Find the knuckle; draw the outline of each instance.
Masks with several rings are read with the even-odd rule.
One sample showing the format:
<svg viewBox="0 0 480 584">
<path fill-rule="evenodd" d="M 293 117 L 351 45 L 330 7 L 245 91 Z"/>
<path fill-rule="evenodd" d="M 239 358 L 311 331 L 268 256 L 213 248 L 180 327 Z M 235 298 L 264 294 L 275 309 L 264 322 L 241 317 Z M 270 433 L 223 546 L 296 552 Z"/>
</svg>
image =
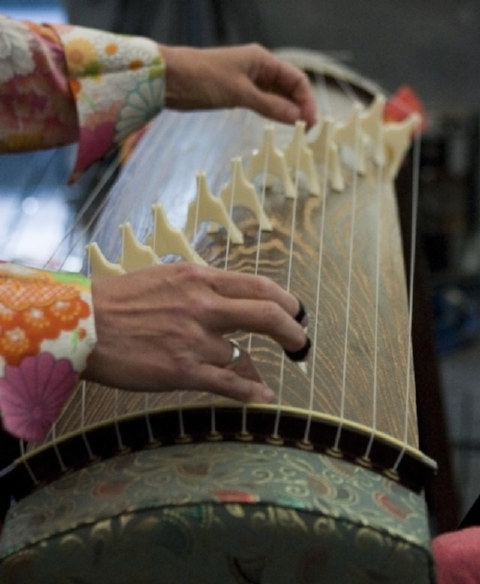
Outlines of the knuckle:
<svg viewBox="0 0 480 584">
<path fill-rule="evenodd" d="M 261 53 L 265 52 L 266 49 L 259 43 L 257 42 L 252 42 L 247 45 L 248 47 L 252 52 Z"/>
<path fill-rule="evenodd" d="M 199 320 L 203 322 L 206 317 L 210 317 L 215 314 L 217 310 L 217 306 L 212 295 L 208 294 L 198 294 L 193 296 L 190 307 L 192 314 L 199 318 Z"/>
<path fill-rule="evenodd" d="M 182 262 L 178 264 L 178 273 L 181 278 L 185 281 L 191 283 L 197 283 L 205 280 L 205 271 L 203 267 L 193 263 L 187 262 Z"/>
<path fill-rule="evenodd" d="M 273 281 L 265 276 L 257 276 L 254 281 L 253 284 L 255 294 L 258 298 L 267 299 L 271 298 L 273 294 L 273 289 L 274 285 Z"/>
<path fill-rule="evenodd" d="M 269 330 L 277 328 L 282 319 L 283 315 L 283 310 L 279 305 L 272 301 L 266 301 L 262 308 L 262 317 L 265 328 Z"/>
</svg>

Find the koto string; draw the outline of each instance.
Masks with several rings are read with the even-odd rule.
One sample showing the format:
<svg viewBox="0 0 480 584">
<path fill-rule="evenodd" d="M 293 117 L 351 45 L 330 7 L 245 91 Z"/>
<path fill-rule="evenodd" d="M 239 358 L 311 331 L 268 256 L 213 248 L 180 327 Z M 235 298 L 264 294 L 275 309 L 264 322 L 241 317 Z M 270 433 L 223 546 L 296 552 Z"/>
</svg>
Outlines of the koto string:
<svg viewBox="0 0 480 584">
<path fill-rule="evenodd" d="M 236 183 L 238 176 L 238 172 L 237 165 L 233 165 L 233 173 L 230 186 L 229 193 L 228 215 L 231 220 L 233 220 L 233 210 L 235 198 L 235 193 Z M 231 243 L 231 234 L 229 228 L 227 231 L 227 237 L 224 264 L 224 270 L 227 271 L 228 269 L 229 256 Z M 217 433 L 216 428 L 216 409 L 213 403 L 211 405 L 211 435 L 215 437 Z M 214 397 L 210 395 L 210 401 L 213 401 Z"/>
<path fill-rule="evenodd" d="M 58 269 L 61 270 L 68 258 L 75 248 L 80 240 L 80 236 L 76 239 L 74 244 L 70 246 L 68 253 L 62 253 L 62 247 L 66 240 L 74 235 L 78 230 L 79 225 L 89 209 L 93 206 L 93 203 L 97 201 L 99 195 L 103 190 L 105 186 L 121 165 L 118 157 L 115 157 L 102 175 L 101 179 L 95 186 L 87 198 L 72 224 L 66 232 L 53 252 L 50 257 L 44 265 L 44 268 L 52 264 L 58 254 L 62 254 L 63 258 Z M 81 236 L 85 235 L 106 204 L 106 200 L 103 200 L 97 207 L 90 220 L 83 225 L 81 231 Z"/>
<path fill-rule="evenodd" d="M 88 440 L 87 434 L 85 431 L 85 424 L 86 402 L 86 382 L 82 380 L 81 385 L 81 403 L 82 401 L 81 410 L 81 429 L 82 438 L 84 442 L 90 460 L 94 460 L 94 455 L 91 449 L 90 444 Z"/>
<path fill-rule="evenodd" d="M 62 472 L 66 472 L 67 468 L 64 462 L 60 452 L 58 448 L 58 444 L 57 443 L 58 441 L 56 433 L 56 426 L 58 426 L 54 423 L 52 427 L 52 445 L 54 449 L 59 465 L 62 471 Z"/>
<path fill-rule="evenodd" d="M 30 465 L 27 460 L 26 457 L 26 451 L 25 444 L 24 439 L 20 440 L 20 445 L 21 457 L 22 463 L 26 469 L 35 486 L 38 486 L 40 483 L 33 472 Z"/>
<path fill-rule="evenodd" d="M 320 301 L 323 263 L 323 254 L 325 230 L 326 210 L 328 194 L 330 149 L 327 146 L 323 163 L 323 168 L 322 187 L 321 192 L 323 196 L 322 208 L 320 220 L 319 235 L 318 263 L 317 270 L 317 284 L 316 288 L 314 324 L 311 356 L 308 414 L 303 440 L 306 444 L 310 442 L 310 433 L 313 411 L 313 407 L 315 391 L 315 378 L 318 337 L 320 325 Z M 323 98 L 324 104 L 323 110 L 325 114 L 325 118 L 329 118 L 331 114 L 331 106 L 326 89 L 325 78 L 317 72 L 315 75 L 315 84 L 321 83 L 321 90 L 320 94 Z M 329 144 L 329 136 L 326 143 Z"/>
<path fill-rule="evenodd" d="M 290 228 L 290 234 L 289 253 L 287 279 L 285 289 L 290 292 L 291 285 L 291 279 L 293 263 L 293 252 L 295 236 L 297 204 L 299 192 L 300 167 L 301 153 L 303 145 L 300 139 L 297 144 L 297 148 L 294 173 L 295 171 L 294 197 L 293 201 L 292 216 Z M 285 362 L 285 352 L 282 351 L 281 356 L 280 373 L 276 414 L 273 435 L 274 439 L 278 438 L 278 434 L 281 414 L 281 409 L 284 384 Z"/>
<path fill-rule="evenodd" d="M 412 154 L 413 159 L 412 190 L 412 199 L 411 244 L 409 274 L 409 298 L 408 321 L 408 336 L 407 359 L 405 387 L 406 385 L 405 396 L 404 427 L 403 444 L 392 470 L 396 471 L 405 454 L 408 437 L 409 413 L 409 406 L 411 390 L 412 347 L 413 302 L 416 240 L 416 235 L 418 215 L 419 183 L 421 140 L 420 131 L 414 133 L 413 149 Z"/>
<path fill-rule="evenodd" d="M 68 230 L 52 255 L 49 261 L 53 260 L 57 254 L 62 253 L 64 259 L 61 263 L 60 270 L 68 258 L 80 243 L 85 244 L 86 236 L 94 223 L 95 227 L 90 236 L 92 240 L 103 228 L 105 224 L 110 218 L 105 217 L 95 225 L 96 220 L 101 214 L 109 200 L 108 196 L 98 202 L 99 195 L 104 193 L 105 186 L 118 170 L 122 168 L 122 163 L 119 156 L 116 156 L 102 174 L 100 179 L 91 192 L 82 206 L 69 230 Z M 76 232 L 78 234 L 73 244 L 70 244 L 67 253 L 61 251 L 61 247 L 66 239 L 72 237 Z M 91 209 L 94 203 L 98 203 L 90 218 L 86 219 L 88 211 Z M 123 166 L 123 171 L 120 179 L 125 180 L 128 172 Z M 120 202 L 129 192 L 124 190 L 119 198 Z M 147 171 L 148 160 L 145 156 L 143 170 Z M 142 148 L 143 139 L 137 146 L 138 151 Z M 82 227 L 80 231 L 78 227 L 82 222 Z M 145 172 L 141 176 L 145 176 L 149 173 Z M 135 152 L 131 155 L 133 160 Z M 111 190 L 115 189 L 114 185 Z"/>
<path fill-rule="evenodd" d="M 133 175 L 128 168 L 123 166 L 120 157 L 116 156 L 103 173 L 99 181 L 95 186 L 78 213 L 74 222 L 64 237 L 61 242 L 62 243 L 76 232 L 79 233 L 74 243 L 70 245 L 68 253 L 64 254 L 63 266 L 68 257 L 80 243 L 83 245 L 86 239 L 86 235 L 90 230 L 92 225 L 96 225 L 90 235 L 90 239 L 95 238 L 103 229 L 106 222 L 111 220 L 111 215 L 104 217 L 99 221 L 95 223 L 98 218 L 109 202 L 109 196 L 104 197 L 99 203 L 98 200 L 99 195 L 104 193 L 105 186 L 118 170 L 122 170 L 119 178 L 110 191 L 114 191 L 119 182 L 126 183 L 125 190 L 121 190 L 118 202 L 122 202 L 129 193 L 128 188 L 128 177 Z M 137 157 L 135 158 L 140 159 L 140 168 L 143 172 L 138 174 L 143 177 L 148 176 L 148 165 L 149 161 L 148 157 Z M 141 140 L 132 155 L 132 161 L 139 150 L 144 152 L 145 148 L 144 143 L 148 141 Z M 87 219 L 87 213 L 94 203 L 98 203 L 90 218 Z M 52 256 L 52 259 L 60 250 L 60 244 Z M 126 218 L 122 217 L 118 222 L 119 225 Z M 83 222 L 82 229 L 78 230 L 78 225 Z M 151 127 L 149 132 L 153 132 Z M 121 204 L 116 206 L 120 208 Z"/>
<path fill-rule="evenodd" d="M 100 180 L 87 198 L 80 211 L 73 223 L 59 243 L 57 247 L 44 265 L 44 269 L 52 262 L 61 249 L 63 243 L 75 233 L 82 218 L 97 199 L 108 181 L 118 169 L 120 165 L 119 157 L 116 157 L 109 165 Z M 84 241 L 84 235 L 88 230 L 95 219 L 104 207 L 106 201 L 102 201 L 89 222 L 83 226 L 81 233 L 65 255 L 59 266 L 58 271 L 62 270 L 67 260 L 80 240 Z M 81 425 L 83 438 L 89 457 L 93 459 L 92 451 L 86 434 L 84 430 L 85 402 L 85 382 L 81 382 L 81 394 L 82 406 L 81 417 L 82 421 Z M 60 466 L 62 470 L 66 470 L 56 444 L 57 439 L 56 432 L 57 421 L 52 427 L 51 432 L 44 441 L 44 443 L 52 441 L 55 452 Z"/>
<path fill-rule="evenodd" d="M 118 219 L 118 225 L 130 216 L 136 200 L 132 195 L 133 191 L 130 187 L 134 177 L 142 179 L 141 190 L 142 196 L 153 191 L 156 199 L 156 189 L 149 188 L 151 184 L 145 184 L 152 175 L 148 172 L 151 162 L 151 156 L 145 153 L 148 148 L 148 140 L 142 140 L 132 155 L 132 168 L 123 171 L 121 183 L 116 201 L 118 207 L 124 210 L 121 204 L 130 197 L 130 211 Z M 106 174 L 102 175 L 101 180 L 87 200 L 76 222 L 76 226 L 88 209 L 96 200 L 110 176 L 117 170 L 121 162 L 117 157 L 107 170 Z M 114 389 L 114 425 L 119 449 L 123 450 L 124 446 L 119 423 L 119 390 Z M 90 220 L 85 222 L 84 231 L 90 228 L 93 223 L 104 209 L 109 197 L 105 197 L 101 204 L 97 207 Z M 97 234 L 102 232 L 107 221 L 112 219 L 110 214 L 104 216 L 95 226 L 92 235 L 92 239 Z M 85 431 L 85 408 L 82 415 L 82 432 L 89 456 L 93 453 Z M 153 442 L 153 435 L 150 420 L 146 415 L 146 422 L 149 439 Z M 161 127 L 156 136 L 158 142 L 166 139 L 166 133 Z M 81 386 L 82 398 L 82 403 L 85 404 L 85 382 Z M 148 392 L 145 397 L 145 412 L 148 412 L 149 397 Z M 182 122 L 186 124 L 188 120 L 182 117 Z M 85 240 L 80 235 L 78 240 Z M 182 123 L 179 128 L 184 128 Z"/>
<path fill-rule="evenodd" d="M 381 215 L 382 200 L 381 191 L 383 184 L 383 165 L 379 164 L 377 168 L 376 183 L 377 187 L 376 239 L 375 293 L 374 306 L 374 334 L 372 396 L 372 429 L 364 457 L 369 459 L 376 432 L 378 393 L 378 356 L 380 277 Z M 408 333 L 406 394 L 403 428 L 404 435 L 403 446 L 394 467 L 395 471 L 403 457 L 406 449 L 408 434 L 409 412 L 409 397 L 411 390 L 411 360 L 412 356 L 411 343 L 412 311 L 414 259 L 416 224 L 416 213 L 418 194 L 419 152 L 418 139 L 414 145 L 414 170 L 412 204 L 415 211 L 412 221 L 412 235 L 410 277 L 410 285 L 409 328 Z M 340 425 L 337 432 L 335 446 L 338 447 L 344 418 L 345 383 L 346 377 L 345 373 L 347 354 L 348 332 L 346 332 L 344 358 L 344 370 L 342 388 L 342 402 L 340 412 Z M 338 83 L 347 96 L 348 94 L 353 102 L 355 94 L 348 84 L 339 79 Z M 358 155 L 358 139 L 359 135 L 358 128 L 356 128 L 355 150 Z M 352 226 L 354 223 L 356 204 L 352 202 Z M 311 422 L 308 422 L 304 440 L 308 441 L 308 433 Z M 316 355 L 314 350 L 312 358 L 313 374 L 315 369 L 315 359 Z M 379 135 L 373 138 L 383 141 L 383 132 L 379 131 Z M 348 298 L 350 298 L 350 282 L 351 268 L 349 271 Z M 348 327 L 349 300 L 347 306 L 347 315 L 346 322 Z M 314 383 L 312 374 L 311 391 L 313 391 Z M 326 91 L 321 93 L 322 97 L 326 95 Z M 353 233 L 352 231 L 350 243 L 352 243 Z M 315 348 L 316 344 L 314 337 L 313 345 Z M 315 320 L 318 324 L 318 315 Z M 314 333 L 316 338 L 317 329 Z"/>
<path fill-rule="evenodd" d="M 347 292 L 345 315 L 345 325 L 344 352 L 342 376 L 341 399 L 340 404 L 339 423 L 334 444 L 334 450 L 339 450 L 339 444 L 345 419 L 346 383 L 348 360 L 348 349 L 350 325 L 351 296 L 354 248 L 354 240 L 356 221 L 358 175 L 356 165 L 359 154 L 360 126 L 358 115 L 355 121 L 354 140 L 354 160 L 352 168 L 353 175 L 351 205 L 352 205 L 350 227 L 349 258 Z"/>
<path fill-rule="evenodd" d="M 142 192 L 143 205 L 157 201 L 158 195 L 158 184 L 156 183 L 154 174 L 148 171 L 156 151 L 160 147 L 164 147 L 164 143 L 168 138 L 168 131 L 164 130 L 160 121 L 160 132 L 156 132 L 153 138 L 153 145 L 147 140 L 142 140 L 132 156 L 132 164 L 127 175 L 126 179 L 121 187 L 120 195 L 122 199 L 129 194 L 131 198 L 131 207 L 135 207 L 136 203 L 135 199 L 131 196 L 134 191 L 129 188 L 132 180 L 138 180 L 139 175 L 142 179 L 141 187 L 136 189 Z M 149 438 L 153 442 L 153 433 L 151 425 L 149 413 L 150 409 L 150 395 L 147 393 L 144 400 L 144 412 Z M 179 122 L 176 126 L 176 131 L 183 132 L 191 120 L 190 116 L 183 114 L 176 114 Z M 185 426 L 183 420 L 183 412 L 181 402 L 183 393 L 179 393 L 180 408 L 179 409 L 179 418 L 180 436 L 185 438 Z M 231 112 L 228 112 L 228 115 L 223 117 L 222 123 L 216 128 L 220 131 L 227 122 Z M 200 130 L 202 130 L 206 123 L 205 117 L 200 119 L 202 123 Z M 175 162 L 175 155 L 171 155 L 171 165 L 173 166 Z M 141 230 L 143 226 L 141 224 L 136 227 Z M 123 216 L 118 222 L 125 219 Z M 98 231 L 100 231 L 102 226 L 99 226 Z M 154 236 L 157 235 L 154 229 Z M 148 202 L 144 201 L 148 198 Z"/>
<path fill-rule="evenodd" d="M 235 189 L 238 172 L 236 164 L 233 169 L 233 173 L 230 191 L 228 210 L 229 210 L 229 218 L 233 220 L 233 209 L 235 197 Z M 229 256 L 231 243 L 231 237 L 230 230 L 227 230 L 227 236 L 225 256 L 224 266 L 224 270 L 227 271 L 228 267 Z"/>
<path fill-rule="evenodd" d="M 264 210 L 267 185 L 267 177 L 269 162 L 269 149 L 266 147 L 265 154 L 265 158 L 262 173 L 263 174 L 260 189 L 260 207 L 262 214 Z M 256 245 L 255 260 L 254 275 L 258 275 L 259 267 L 261 242 L 262 230 L 260 220 L 259 221 L 256 236 Z M 248 408 L 245 403 L 242 407 L 242 418 L 241 425 L 242 423 L 241 434 L 244 436 L 248 434 L 247 425 L 247 414 Z M 251 332 L 248 337 L 248 353 L 251 352 L 253 336 Z"/>
<path fill-rule="evenodd" d="M 349 99 L 352 104 L 358 103 L 358 100 L 355 92 L 353 88 L 350 83 L 344 80 L 344 79 L 339 78 L 335 80 L 339 86 L 342 90 L 345 96 Z"/>
<path fill-rule="evenodd" d="M 179 392 L 178 397 L 179 434 L 180 440 L 185 439 L 186 435 L 185 430 L 185 426 L 183 412 L 183 392 Z M 197 191 L 193 235 L 193 240 L 199 229 L 199 211 L 200 201 L 199 194 Z M 212 436 L 216 435 L 216 410 L 214 405 L 212 404 L 210 409 L 211 431 Z M 228 110 L 217 130 L 219 137 L 227 123 L 231 118 L 233 114 L 233 110 Z M 231 237 L 229 228 L 227 231 L 227 249 L 225 257 L 225 264 L 224 268 L 226 271 L 228 264 L 228 251 L 230 248 Z M 229 216 L 232 217 L 233 203 L 233 185 L 230 200 Z M 206 153 L 204 157 L 204 164 L 207 158 L 208 153 Z M 210 401 L 213 401 L 213 396 L 210 396 Z"/>
<path fill-rule="evenodd" d="M 383 166 L 378 163 L 376 177 L 376 221 L 375 225 L 376 239 L 375 292 L 374 309 L 374 323 L 373 376 L 372 383 L 373 387 L 371 431 L 369 441 L 364 456 L 365 460 L 370 460 L 370 456 L 376 432 L 377 422 L 378 364 L 378 339 L 379 317 L 380 281 L 380 257 L 381 235 L 382 190 L 383 180 Z M 378 132 L 378 136 L 373 138 L 382 142 L 381 151 L 383 151 L 383 133 L 381 129 Z"/>
<path fill-rule="evenodd" d="M 131 202 L 131 210 L 134 205 L 134 201 L 133 192 L 128 188 L 135 178 L 142 177 L 141 191 L 144 198 L 144 193 L 149 193 L 149 205 L 156 201 L 157 195 L 156 190 L 158 186 L 153 182 L 153 174 L 148 172 L 151 162 L 151 154 L 152 148 L 149 144 L 148 140 L 142 140 L 138 148 L 134 152 L 132 156 L 132 164 L 134 155 L 136 161 L 141 161 L 137 164 L 140 168 L 136 169 L 133 164 L 127 182 L 122 192 L 130 196 Z M 150 417 L 150 394 L 146 392 L 144 398 L 144 420 L 146 425 L 148 436 L 149 443 L 155 442 Z M 155 124 L 155 127 L 151 129 L 157 131 L 156 125 L 161 126 L 159 132 L 155 136 L 155 142 L 167 141 L 168 137 L 166 129 L 160 124 Z M 188 119 L 181 118 L 180 129 L 183 130 Z M 158 234 L 153 224 L 153 237 L 156 238 Z M 118 403 L 119 392 L 115 389 L 116 399 L 116 403 Z M 119 424 L 115 421 L 116 429 Z M 132 214 L 130 209 L 129 215 Z"/>
<path fill-rule="evenodd" d="M 113 195 L 115 206 L 110 205 L 109 213 L 105 213 L 101 220 L 96 226 L 92 235 L 92 239 L 103 233 L 106 224 L 113 225 L 117 228 L 122 223 L 130 221 L 138 239 L 142 239 L 146 234 L 147 227 L 138 220 L 135 213 L 138 209 L 139 201 L 137 197 L 141 197 L 141 206 L 146 209 L 158 199 L 158 185 L 154 182 L 154 177 L 151 171 L 152 166 L 155 162 L 152 152 L 159 148 L 165 149 L 165 144 L 168 140 L 168 130 L 161 125 L 160 120 L 156 120 L 152 127 L 148 130 L 148 135 L 141 139 L 131 155 L 128 165 L 123 168 L 121 175 L 109 194 L 109 200 Z M 180 131 L 187 125 L 188 120 L 180 118 L 179 123 Z M 111 244 L 119 239 L 110 233 L 110 249 L 114 248 Z M 146 222 L 149 227 L 151 224 L 151 214 L 146 214 L 147 218 Z M 166 164 L 173 163 L 171 155 Z M 135 182 L 136 192 L 131 186 Z M 124 205 L 125 200 L 129 205 Z"/>
<path fill-rule="evenodd" d="M 87 198 L 73 224 L 63 239 L 61 244 L 76 230 L 88 211 L 98 199 L 108 181 L 120 167 L 120 160 L 118 156 L 110 164 L 98 183 Z M 84 233 L 88 231 L 105 207 L 109 197 L 105 197 L 98 205 L 88 221 L 84 221 L 81 232 L 70 248 L 61 265 L 63 266 L 66 260 L 78 244 L 79 241 L 85 241 Z M 85 431 L 86 397 L 86 385 L 83 381 L 80 388 L 81 396 L 81 431 L 89 457 L 93 459 L 93 452 Z M 128 189 L 134 174 L 125 171 L 122 176 L 123 186 L 120 190 L 117 202 L 121 202 L 133 193 Z M 120 427 L 118 423 L 118 390 L 114 390 L 114 403 L 115 417 L 114 421 L 119 449 L 123 447 Z M 139 157 L 140 163 L 137 167 L 137 176 L 148 177 L 149 156 Z M 111 218 L 110 214 L 96 224 L 93 235 L 102 231 L 107 220 Z M 150 439 L 153 439 L 149 420 L 147 420 Z M 138 150 L 145 149 L 143 140 L 138 146 Z M 52 256 L 52 258 L 60 251 L 61 243 Z M 159 132 L 159 137 L 165 138 L 165 132 Z M 134 196 L 132 200 L 131 207 L 135 205 Z M 61 467 L 63 462 L 59 461 Z M 112 190 L 117 187 L 115 184 Z"/>
</svg>

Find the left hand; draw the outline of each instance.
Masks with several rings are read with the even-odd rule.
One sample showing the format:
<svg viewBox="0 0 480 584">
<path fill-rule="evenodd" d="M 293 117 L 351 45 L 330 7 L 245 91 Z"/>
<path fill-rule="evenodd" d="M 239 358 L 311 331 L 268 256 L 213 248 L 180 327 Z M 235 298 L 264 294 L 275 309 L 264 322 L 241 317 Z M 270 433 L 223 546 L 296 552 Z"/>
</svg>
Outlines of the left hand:
<svg viewBox="0 0 480 584">
<path fill-rule="evenodd" d="M 205 49 L 181 47 L 160 46 L 167 66 L 166 81 L 166 106 L 174 109 L 187 110 L 237 107 L 245 107 L 251 109 L 264 116 L 280 122 L 291 124 L 300 119 L 304 120 L 309 128 L 315 123 L 316 115 L 315 102 L 308 78 L 302 71 L 278 58 L 266 49 L 255 43 L 233 47 Z"/>
<path fill-rule="evenodd" d="M 273 390 L 265 385 L 248 352 L 242 350 L 240 363 L 233 370 L 228 366 L 232 355 L 232 346 L 225 336 L 235 331 L 253 332 L 268 336 L 279 343 L 286 351 L 297 352 L 307 345 L 304 326 L 296 321 L 295 316 L 299 310 L 299 302 L 295 297 L 268 278 L 183 262 L 155 266 L 118 276 L 93 280 L 92 289 L 96 331 L 98 340 L 95 348 L 89 357 L 83 378 L 121 389 L 144 391 L 169 391 L 177 389 L 206 391 L 244 402 L 268 402 L 274 398 Z"/>
</svg>

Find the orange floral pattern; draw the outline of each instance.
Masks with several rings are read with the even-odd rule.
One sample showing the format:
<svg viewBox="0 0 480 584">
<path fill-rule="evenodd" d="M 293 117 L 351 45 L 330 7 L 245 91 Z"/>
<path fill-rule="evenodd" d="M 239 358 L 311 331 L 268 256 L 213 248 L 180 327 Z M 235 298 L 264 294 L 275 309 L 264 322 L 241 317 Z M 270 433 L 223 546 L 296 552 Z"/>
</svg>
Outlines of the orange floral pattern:
<svg viewBox="0 0 480 584">
<path fill-rule="evenodd" d="M 38 363 L 49 363 L 50 368 L 55 366 L 51 363 L 69 361 L 72 373 L 70 390 L 73 386 L 77 375 L 84 367 L 87 357 L 96 343 L 89 280 L 81 275 L 67 274 L 57 274 L 0 263 L 0 380 L 4 389 L 0 401 L 0 407 L 6 428 L 18 427 L 6 417 L 6 405 L 13 399 L 8 396 L 8 387 L 17 387 L 19 383 L 11 385 L 5 381 L 7 372 L 11 379 L 17 369 L 23 372 L 25 360 L 33 358 L 41 354 L 50 356 L 38 360 Z M 58 400 L 58 390 L 64 397 L 68 394 L 64 384 L 60 384 L 57 391 L 45 391 L 45 395 L 56 402 L 55 411 L 59 411 Z M 39 428 L 47 428 L 52 421 L 38 418 Z M 31 438 L 32 433 L 22 426 L 22 437 Z M 51 413 L 52 409 L 45 403 L 45 409 L 37 410 Z M 28 403 L 24 403 L 23 410 L 28 412 Z M 30 393 L 26 392 L 23 397 L 28 401 Z M 21 401 L 17 395 L 16 402 Z M 37 430 L 35 438 L 39 436 Z"/>
<path fill-rule="evenodd" d="M 62 332 L 75 331 L 79 326 L 80 321 L 89 318 L 92 312 L 89 299 L 82 297 L 89 285 L 84 276 L 77 276 L 78 282 L 56 281 L 54 274 L 37 270 L 24 269 L 19 273 L 17 269 L 14 279 L 8 264 L 0 264 L 0 355 L 9 365 L 18 365 L 24 356 L 37 354 L 43 340 L 53 340 L 59 338 Z M 80 340 L 86 337 L 84 326 L 80 327 L 76 334 Z"/>
</svg>

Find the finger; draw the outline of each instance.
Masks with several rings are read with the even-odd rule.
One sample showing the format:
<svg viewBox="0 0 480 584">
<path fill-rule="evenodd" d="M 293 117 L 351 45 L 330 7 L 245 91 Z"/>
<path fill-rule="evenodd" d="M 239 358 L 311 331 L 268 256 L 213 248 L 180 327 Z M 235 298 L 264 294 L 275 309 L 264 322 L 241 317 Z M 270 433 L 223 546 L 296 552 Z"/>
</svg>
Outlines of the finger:
<svg viewBox="0 0 480 584">
<path fill-rule="evenodd" d="M 247 352 L 242 351 L 242 365 L 238 367 L 234 370 L 205 363 L 199 367 L 197 372 L 195 389 L 209 392 L 246 403 L 255 402 L 268 403 L 274 398 L 274 394 L 273 390 L 260 381 L 260 378 Z"/>
<path fill-rule="evenodd" d="M 300 308 L 298 299 L 273 281 L 266 277 L 255 275 L 223 270 L 212 270 L 209 275 L 209 284 L 214 291 L 221 296 L 233 299 L 246 299 L 269 300 L 278 304 L 289 314 L 294 317 L 298 314 Z"/>
<path fill-rule="evenodd" d="M 276 121 L 288 124 L 293 124 L 298 120 L 303 118 L 302 108 L 295 102 L 287 98 L 272 92 L 263 90 L 253 86 L 248 89 L 248 97 L 245 91 L 245 106 L 265 117 Z"/>
<path fill-rule="evenodd" d="M 312 90 L 307 75 L 294 67 L 284 63 L 278 70 L 277 76 L 273 81 L 269 89 L 273 93 L 285 97 L 299 108 L 300 115 L 291 122 L 292 123 L 300 118 L 306 121 L 308 129 L 316 123 L 316 105 Z"/>
<path fill-rule="evenodd" d="M 258 382 L 263 383 L 263 381 L 249 353 L 234 341 L 229 341 L 231 354 L 229 361 L 221 368 L 233 371 L 238 375 L 247 379 Z"/>
<path fill-rule="evenodd" d="M 257 383 L 263 386 L 261 391 L 265 392 L 265 386 L 261 377 L 250 355 L 238 342 L 222 337 L 211 337 L 207 345 L 214 349 L 201 365 L 199 373 L 205 372 L 209 373 L 213 373 L 210 368 L 229 371 L 243 378 Z M 223 374 L 217 372 L 217 376 L 223 377 Z M 218 390 L 226 392 L 230 390 L 226 388 L 223 390 Z M 194 383 L 197 384 L 197 375 Z M 222 395 L 230 395 L 223 392 Z M 257 392 L 259 387 L 255 386 Z M 266 399 L 264 394 L 262 399 Z M 207 388 L 208 392 L 212 390 Z"/>
<path fill-rule="evenodd" d="M 209 325 L 223 334 L 238 330 L 267 335 L 273 339 L 289 352 L 295 352 L 301 349 L 306 343 L 306 335 L 303 326 L 282 309 L 279 305 L 271 301 L 255 300 L 218 300 L 214 315 Z"/>
<path fill-rule="evenodd" d="M 292 65 L 283 62 L 283 66 L 279 68 L 276 82 L 280 92 L 287 96 L 299 105 L 302 112 L 302 116 L 310 127 L 316 120 L 316 104 L 311 85 L 307 75 L 302 71 Z"/>
<path fill-rule="evenodd" d="M 232 353 L 231 357 L 229 361 L 224 367 L 229 369 L 234 370 L 240 365 L 243 359 L 243 352 L 238 342 L 233 340 L 229 340 L 231 345 Z"/>
<path fill-rule="evenodd" d="M 210 350 L 203 352 L 203 360 L 195 365 L 195 375 L 190 376 L 190 381 L 182 388 L 210 392 L 244 402 L 250 402 L 254 401 L 265 402 L 271 401 L 275 393 L 265 385 L 248 352 L 235 342 L 224 338 L 212 336 L 202 345 Z M 237 347 L 241 351 L 233 363 Z"/>
<path fill-rule="evenodd" d="M 269 58 L 265 59 L 263 67 L 259 68 L 253 80 L 262 91 L 255 96 L 259 100 L 258 107 L 269 108 L 276 118 L 291 124 L 300 118 L 305 120 L 309 128 L 316 122 L 316 103 L 310 83 L 306 74 L 295 66 L 272 57 L 269 53 Z"/>
<path fill-rule="evenodd" d="M 211 364 L 216 366 L 233 370 L 244 370 L 246 364 L 250 365 L 249 374 L 253 380 L 262 381 L 250 358 L 246 359 L 247 353 L 237 341 L 228 339 L 217 334 L 209 334 L 201 344 L 197 343 L 195 347 L 198 351 L 198 347 L 204 348 L 202 351 L 201 362 Z"/>
</svg>

